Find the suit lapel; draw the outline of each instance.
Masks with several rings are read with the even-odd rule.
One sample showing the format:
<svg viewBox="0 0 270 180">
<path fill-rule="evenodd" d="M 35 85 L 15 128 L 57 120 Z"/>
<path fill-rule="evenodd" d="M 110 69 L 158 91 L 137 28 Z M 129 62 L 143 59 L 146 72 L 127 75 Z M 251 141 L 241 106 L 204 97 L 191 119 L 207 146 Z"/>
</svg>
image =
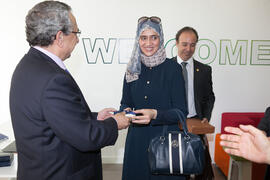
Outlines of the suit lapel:
<svg viewBox="0 0 270 180">
<path fill-rule="evenodd" d="M 196 60 L 194 59 L 193 58 L 194 72 L 194 83 L 193 81 L 194 85 L 194 99 L 196 105 L 197 94 L 198 86 L 200 68 L 199 69 L 198 64 Z"/>
</svg>

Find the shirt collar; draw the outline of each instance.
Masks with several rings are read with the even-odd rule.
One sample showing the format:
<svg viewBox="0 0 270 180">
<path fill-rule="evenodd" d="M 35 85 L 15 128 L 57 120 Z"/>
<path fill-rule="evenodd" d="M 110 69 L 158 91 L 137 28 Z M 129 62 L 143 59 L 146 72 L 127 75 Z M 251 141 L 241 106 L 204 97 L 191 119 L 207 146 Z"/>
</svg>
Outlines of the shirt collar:
<svg viewBox="0 0 270 180">
<path fill-rule="evenodd" d="M 187 61 L 183 61 L 177 54 L 177 61 L 180 65 L 182 62 L 185 62 L 189 65 L 193 65 L 193 57 L 189 58 Z"/>
<path fill-rule="evenodd" d="M 62 60 L 57 56 L 45 49 L 39 46 L 35 46 L 32 48 L 34 48 L 40 51 L 50 57 L 58 66 L 64 70 L 68 70 L 67 69 L 64 64 Z"/>
</svg>

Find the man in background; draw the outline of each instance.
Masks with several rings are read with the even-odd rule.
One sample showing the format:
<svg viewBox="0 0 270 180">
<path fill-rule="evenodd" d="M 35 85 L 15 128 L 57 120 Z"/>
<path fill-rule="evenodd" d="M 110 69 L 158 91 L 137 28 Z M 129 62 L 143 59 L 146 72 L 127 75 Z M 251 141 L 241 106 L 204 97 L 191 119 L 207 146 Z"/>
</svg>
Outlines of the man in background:
<svg viewBox="0 0 270 180">
<path fill-rule="evenodd" d="M 73 50 L 79 41 L 78 36 L 80 32 L 77 26 L 76 20 L 71 11 L 71 7 L 64 3 L 56 1 L 44 1 L 34 6 L 28 13 L 26 17 L 26 34 L 30 49 L 17 66 L 14 72 L 12 79 L 10 93 L 10 110 L 18 154 L 18 179 L 23 180 L 35 180 L 39 179 L 46 180 L 61 180 L 65 179 L 78 180 L 102 180 L 101 148 L 115 143 L 118 136 L 118 130 L 125 128 L 130 124 L 129 119 L 122 113 L 112 116 L 110 112 L 115 110 L 111 108 L 104 109 L 97 114 L 92 114 L 79 87 L 66 68 L 63 61 L 70 57 Z"/>
<path fill-rule="evenodd" d="M 198 34 L 196 30 L 191 27 L 184 27 L 177 32 L 176 37 L 176 45 L 178 49 L 178 55 L 172 59 L 175 60 L 182 66 L 183 76 L 185 81 L 186 95 L 186 99 L 189 113 L 187 117 L 190 118 L 198 118 L 202 120 L 202 123 L 209 123 L 215 100 L 212 85 L 212 70 L 210 66 L 206 65 L 195 60 L 193 57 L 198 39 Z M 195 179 L 209 180 L 214 178 L 214 176 L 211 164 L 211 158 L 209 152 L 208 146 L 208 142 L 205 136 L 201 136 L 207 148 L 206 155 L 206 165 L 202 175 L 196 175 Z"/>
</svg>

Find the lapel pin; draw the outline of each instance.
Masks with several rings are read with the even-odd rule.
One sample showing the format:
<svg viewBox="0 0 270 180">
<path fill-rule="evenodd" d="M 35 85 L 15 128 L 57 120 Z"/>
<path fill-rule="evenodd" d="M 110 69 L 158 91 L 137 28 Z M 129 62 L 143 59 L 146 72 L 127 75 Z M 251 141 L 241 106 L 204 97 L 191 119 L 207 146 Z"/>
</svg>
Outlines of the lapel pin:
<svg viewBox="0 0 270 180">
<path fill-rule="evenodd" d="M 199 72 L 199 69 L 197 67 L 196 71 Z"/>
</svg>

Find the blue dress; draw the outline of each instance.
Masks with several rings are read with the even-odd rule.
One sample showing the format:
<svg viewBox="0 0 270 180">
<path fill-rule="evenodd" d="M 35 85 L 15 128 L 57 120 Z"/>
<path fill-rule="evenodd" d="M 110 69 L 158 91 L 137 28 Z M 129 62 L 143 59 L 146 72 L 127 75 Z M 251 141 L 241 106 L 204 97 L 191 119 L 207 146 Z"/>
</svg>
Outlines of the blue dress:
<svg viewBox="0 0 270 180">
<path fill-rule="evenodd" d="M 163 63 L 155 67 L 150 68 L 145 66 L 144 64 L 141 64 L 141 73 L 138 80 L 128 83 L 124 79 L 123 91 L 120 110 L 128 107 L 136 109 L 157 109 L 158 114 L 156 119 L 151 121 L 150 124 L 146 125 L 131 124 L 129 128 L 126 140 L 125 149 L 123 169 L 122 180 L 174 180 L 185 179 L 185 176 L 174 176 L 152 175 L 149 168 L 147 151 L 150 140 L 154 137 L 162 133 L 163 125 L 169 125 L 167 130 L 179 130 L 178 125 L 178 119 L 174 114 L 170 114 L 167 110 L 177 108 L 181 110 L 187 116 L 187 112 L 185 96 L 185 89 L 181 66 L 177 62 L 167 59 Z"/>
</svg>

